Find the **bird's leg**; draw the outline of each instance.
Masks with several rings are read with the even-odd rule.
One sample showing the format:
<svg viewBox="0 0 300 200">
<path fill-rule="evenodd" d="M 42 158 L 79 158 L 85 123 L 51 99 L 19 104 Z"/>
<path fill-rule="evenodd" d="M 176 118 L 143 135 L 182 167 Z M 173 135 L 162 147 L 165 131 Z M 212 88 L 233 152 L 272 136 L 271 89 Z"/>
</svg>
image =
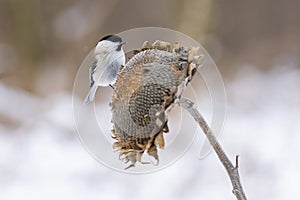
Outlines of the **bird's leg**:
<svg viewBox="0 0 300 200">
<path fill-rule="evenodd" d="M 114 91 L 114 87 L 110 84 L 109 85 Z"/>
</svg>

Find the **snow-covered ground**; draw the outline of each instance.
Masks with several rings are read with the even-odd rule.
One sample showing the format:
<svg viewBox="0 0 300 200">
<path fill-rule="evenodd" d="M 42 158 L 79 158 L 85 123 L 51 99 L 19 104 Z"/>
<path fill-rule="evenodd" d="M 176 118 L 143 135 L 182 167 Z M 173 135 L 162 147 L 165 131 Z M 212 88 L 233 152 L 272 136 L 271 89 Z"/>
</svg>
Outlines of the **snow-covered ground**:
<svg viewBox="0 0 300 200">
<path fill-rule="evenodd" d="M 189 150 L 176 162 L 170 166 L 154 173 L 138 175 L 126 174 L 115 171 L 100 164 L 96 161 L 86 152 L 76 135 L 73 118 L 71 94 L 56 94 L 46 99 L 39 98 L 17 88 L 13 88 L 0 82 L 0 200 L 39 199 L 47 200 L 60 199 L 101 199 L 105 200 L 134 199 L 150 200 L 155 199 L 234 199 L 228 177 L 214 153 L 209 154 L 205 159 L 201 160 L 197 158 L 199 151 L 199 142 L 195 142 Z M 300 70 L 296 68 L 286 68 L 280 67 L 268 72 L 259 71 L 254 67 L 243 67 L 233 80 L 225 83 L 228 101 L 226 122 L 220 142 L 233 161 L 235 154 L 240 154 L 240 171 L 243 184 L 249 199 L 296 199 L 300 194 L 298 187 L 300 178 L 299 168 L 300 164 L 299 154 L 300 150 L 299 140 L 300 120 Z"/>
</svg>

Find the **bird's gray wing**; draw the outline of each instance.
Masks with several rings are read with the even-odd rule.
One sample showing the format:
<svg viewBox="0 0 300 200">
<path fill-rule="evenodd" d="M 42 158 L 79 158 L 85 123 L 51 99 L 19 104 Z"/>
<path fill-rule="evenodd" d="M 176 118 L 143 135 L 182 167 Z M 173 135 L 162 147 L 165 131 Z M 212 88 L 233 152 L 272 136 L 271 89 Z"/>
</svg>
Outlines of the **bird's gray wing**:
<svg viewBox="0 0 300 200">
<path fill-rule="evenodd" d="M 94 82 L 93 75 L 94 73 L 96 68 L 97 62 L 98 61 L 94 61 L 92 65 L 90 66 L 89 73 L 90 77 L 89 75 L 90 83 L 90 88 L 93 86 L 95 81 Z"/>
<path fill-rule="evenodd" d="M 122 64 L 119 63 L 118 60 L 114 60 L 114 61 L 110 63 L 109 67 L 108 67 L 105 69 L 109 72 L 107 73 L 108 75 L 107 79 L 108 78 L 110 80 L 112 80 L 116 78 L 119 72 L 119 69 Z"/>
</svg>

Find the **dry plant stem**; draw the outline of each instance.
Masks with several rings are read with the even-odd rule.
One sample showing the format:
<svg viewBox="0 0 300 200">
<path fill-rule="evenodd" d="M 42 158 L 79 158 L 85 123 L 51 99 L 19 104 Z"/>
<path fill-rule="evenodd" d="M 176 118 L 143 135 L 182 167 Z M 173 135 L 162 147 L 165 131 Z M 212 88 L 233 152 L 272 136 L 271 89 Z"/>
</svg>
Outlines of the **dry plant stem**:
<svg viewBox="0 0 300 200">
<path fill-rule="evenodd" d="M 233 189 L 232 191 L 238 200 L 245 200 L 247 199 L 243 190 L 239 175 L 238 168 L 238 156 L 236 156 L 236 165 L 234 166 L 229 159 L 222 148 L 220 144 L 215 136 L 212 132 L 205 120 L 202 116 L 194 106 L 194 104 L 191 100 L 183 98 L 182 97 L 179 101 L 179 105 L 186 109 L 193 117 L 195 120 L 200 126 L 213 148 L 222 163 L 226 170 L 232 183 Z"/>
</svg>

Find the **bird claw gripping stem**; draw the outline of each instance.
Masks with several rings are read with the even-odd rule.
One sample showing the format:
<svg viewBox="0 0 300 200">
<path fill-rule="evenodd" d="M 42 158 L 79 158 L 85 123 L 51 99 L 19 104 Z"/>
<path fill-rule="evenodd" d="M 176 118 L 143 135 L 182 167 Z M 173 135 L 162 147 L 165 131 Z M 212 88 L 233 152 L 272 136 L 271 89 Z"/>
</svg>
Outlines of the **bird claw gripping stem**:
<svg viewBox="0 0 300 200">
<path fill-rule="evenodd" d="M 112 145 L 119 153 L 119 159 L 126 163 L 130 161 L 129 167 L 134 167 L 137 162 L 146 163 L 142 161 L 142 155 L 146 153 L 152 157 L 158 162 L 159 160 L 157 147 L 163 149 L 165 145 L 164 134 L 169 132 L 168 123 L 168 115 L 171 109 L 180 98 L 185 88 L 192 79 L 196 71 L 200 68 L 204 60 L 204 56 L 199 54 L 199 48 L 194 47 L 190 48 L 186 48 L 177 43 L 172 45 L 168 42 L 156 40 L 152 45 L 146 41 L 140 49 L 127 54 L 128 61 L 118 74 L 112 98 L 112 120 L 113 125 L 112 132 L 112 137 L 117 141 Z"/>
</svg>

